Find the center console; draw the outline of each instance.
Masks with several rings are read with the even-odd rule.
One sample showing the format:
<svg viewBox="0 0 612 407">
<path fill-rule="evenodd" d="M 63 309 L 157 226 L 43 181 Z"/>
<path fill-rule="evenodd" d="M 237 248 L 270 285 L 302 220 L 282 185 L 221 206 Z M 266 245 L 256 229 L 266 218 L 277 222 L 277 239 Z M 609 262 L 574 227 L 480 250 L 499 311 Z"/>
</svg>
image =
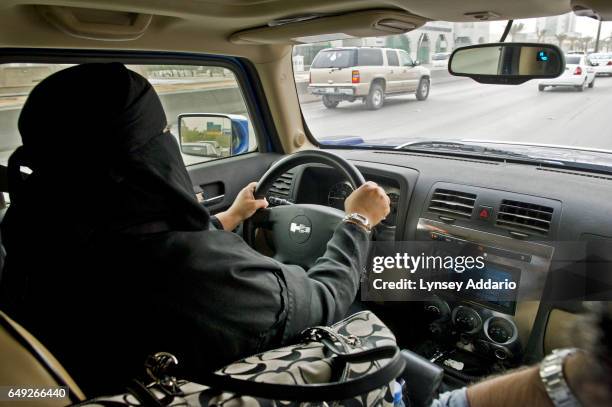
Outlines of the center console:
<svg viewBox="0 0 612 407">
<path fill-rule="evenodd" d="M 417 227 L 417 240 L 444 242 L 446 245 L 433 245 L 438 252 L 432 254 L 443 255 L 444 247 L 451 253 L 477 253 L 485 258 L 485 268 L 467 273 L 453 273 L 453 278 L 464 281 L 468 278 L 496 281 L 515 281 L 520 283 L 518 292 L 514 298 L 500 297 L 498 291 L 486 288 L 454 293 L 450 295 L 436 295 L 424 302 L 424 311 L 427 315 L 429 339 L 418 352 L 427 358 L 443 366 L 446 372 L 466 381 L 502 370 L 520 364 L 524 345 L 520 340 L 529 336 L 530 326 L 518 325 L 516 319 L 517 305 L 525 301 L 534 301 L 540 299 L 553 254 L 553 247 L 542 243 L 518 239 L 428 218 L 420 218 Z"/>
</svg>

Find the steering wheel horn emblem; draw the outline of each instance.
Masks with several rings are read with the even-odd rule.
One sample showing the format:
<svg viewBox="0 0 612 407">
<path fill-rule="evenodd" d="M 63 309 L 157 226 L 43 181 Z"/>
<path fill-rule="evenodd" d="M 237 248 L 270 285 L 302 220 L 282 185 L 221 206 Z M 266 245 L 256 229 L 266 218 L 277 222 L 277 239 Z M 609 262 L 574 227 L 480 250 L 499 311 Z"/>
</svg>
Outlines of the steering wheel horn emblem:
<svg viewBox="0 0 612 407">
<path fill-rule="evenodd" d="M 292 222 L 290 226 L 290 232 L 295 233 L 310 234 L 311 228 L 308 226 L 301 224 L 299 224 Z"/>
<path fill-rule="evenodd" d="M 289 235 L 291 239 L 295 242 L 299 244 L 305 243 L 310 237 L 312 230 L 312 222 L 306 215 L 301 214 L 292 218 L 289 224 Z"/>
<path fill-rule="evenodd" d="M 328 242 L 332 237 L 337 225 L 341 223 L 345 215 L 344 211 L 322 205 L 303 203 L 295 203 L 291 205 L 284 205 L 272 206 L 258 212 L 250 218 L 245 220 L 243 228 L 243 235 L 245 240 L 251 247 L 255 247 L 256 231 L 263 229 L 266 233 L 265 238 L 269 240 L 271 246 L 274 250 L 273 259 L 288 264 L 295 264 L 307 269 L 313 266 L 319 257 L 325 253 Z M 363 176 L 353 164 L 342 157 L 328 151 L 318 150 L 303 150 L 284 157 L 274 163 L 261 178 L 253 195 L 258 198 L 269 196 L 269 191 L 278 178 L 294 168 L 303 164 L 321 164 L 326 165 L 338 171 L 339 175 L 346 179 L 354 190 L 365 183 Z"/>
</svg>

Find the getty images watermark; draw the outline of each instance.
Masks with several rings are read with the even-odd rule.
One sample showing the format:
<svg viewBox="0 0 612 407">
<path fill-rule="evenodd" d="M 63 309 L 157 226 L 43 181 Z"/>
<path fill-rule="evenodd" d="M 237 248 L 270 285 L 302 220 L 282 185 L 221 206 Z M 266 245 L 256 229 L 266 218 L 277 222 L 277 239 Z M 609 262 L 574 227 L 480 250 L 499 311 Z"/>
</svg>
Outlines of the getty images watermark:
<svg viewBox="0 0 612 407">
<path fill-rule="evenodd" d="M 432 272 L 449 270 L 454 273 L 461 274 L 467 271 L 481 271 L 487 268 L 485 256 L 454 256 L 426 255 L 422 253 L 416 256 L 405 253 L 397 253 L 393 256 L 373 256 L 372 261 L 372 273 L 381 274 L 387 270 L 403 270 L 411 274 L 415 274 L 419 271 L 428 271 Z M 447 290 L 459 291 L 472 289 L 479 290 L 485 289 L 502 290 L 517 290 L 517 282 L 512 281 L 508 278 L 503 278 L 503 281 L 498 281 L 491 278 L 483 278 L 480 272 L 477 278 L 456 279 L 447 281 L 432 279 L 432 275 L 415 279 L 403 278 L 393 281 L 387 281 L 383 278 L 374 278 L 372 284 L 374 289 L 381 290 L 391 289 L 416 290 L 424 290 L 428 292 Z"/>
<path fill-rule="evenodd" d="M 586 242 L 531 242 L 521 251 L 468 242 L 455 242 L 412 241 L 408 242 L 375 242 L 361 280 L 362 299 L 370 301 L 420 301 L 433 295 L 450 296 L 478 302 L 489 302 L 535 300 L 539 301 L 612 300 L 612 247 L 595 249 Z M 602 257 L 602 253 L 608 253 L 609 258 Z"/>
</svg>

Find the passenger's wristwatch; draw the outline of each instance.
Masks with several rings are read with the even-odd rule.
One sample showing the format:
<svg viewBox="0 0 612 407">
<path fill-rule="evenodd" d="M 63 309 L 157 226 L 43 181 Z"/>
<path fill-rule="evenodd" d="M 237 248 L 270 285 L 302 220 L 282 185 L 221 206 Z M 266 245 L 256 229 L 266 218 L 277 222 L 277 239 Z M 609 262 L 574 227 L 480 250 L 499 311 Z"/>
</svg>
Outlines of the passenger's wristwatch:
<svg viewBox="0 0 612 407">
<path fill-rule="evenodd" d="M 368 219 L 364 216 L 358 213 L 351 213 L 347 215 L 343 218 L 343 222 L 346 222 L 356 224 L 359 226 L 363 227 L 367 232 L 371 232 L 372 226 Z"/>
<path fill-rule="evenodd" d="M 539 374 L 549 397 L 555 407 L 580 407 L 581 405 L 570 389 L 564 376 L 563 367 L 563 363 L 566 358 L 579 350 L 575 348 L 566 348 L 562 349 L 557 349 L 543 359 L 540 364 Z"/>
</svg>

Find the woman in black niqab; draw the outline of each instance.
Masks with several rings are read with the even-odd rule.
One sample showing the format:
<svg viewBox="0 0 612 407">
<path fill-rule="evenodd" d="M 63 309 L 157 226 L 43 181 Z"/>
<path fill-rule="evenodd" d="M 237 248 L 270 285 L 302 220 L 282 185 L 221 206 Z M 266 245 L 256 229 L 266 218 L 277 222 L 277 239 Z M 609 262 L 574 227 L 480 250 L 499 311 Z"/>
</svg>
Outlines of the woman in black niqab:
<svg viewBox="0 0 612 407">
<path fill-rule="evenodd" d="M 168 351 L 178 355 L 184 377 L 196 380 L 199 374 L 255 352 L 284 343 L 307 326 L 330 323 L 343 317 L 355 297 L 367 249 L 367 235 L 351 223 L 339 225 L 323 257 L 308 272 L 296 266 L 281 264 L 252 250 L 238 235 L 213 228 L 210 214 L 196 199 L 175 138 L 166 131 L 166 118 L 158 96 L 145 78 L 117 63 L 77 65 L 51 75 L 34 88 L 23 108 L 18 122 L 23 144 L 9 160 L 11 205 L 2 224 L 2 238 L 8 255 L 0 287 L 0 307 L 38 337 L 58 358 L 89 395 L 118 391 L 142 370 L 143 361 L 151 352 Z M 23 176 L 20 167 L 31 168 L 31 175 Z"/>
<path fill-rule="evenodd" d="M 205 208 L 198 204 L 194 197 L 193 188 L 174 138 L 170 133 L 165 131 L 166 117 L 158 96 L 147 80 L 118 63 L 110 64 L 86 64 L 69 68 L 52 75 L 34 88 L 23 108 L 18 123 L 23 142 L 20 153 L 34 173 L 32 179 L 40 175 L 44 179 L 37 184 L 62 188 L 62 196 L 54 195 L 63 201 L 63 207 L 70 206 L 85 218 L 82 222 L 90 226 L 98 224 L 114 229 L 162 218 L 182 230 L 199 230 L 207 227 L 209 216 Z M 82 190 L 74 184 L 83 182 L 91 185 L 91 195 L 68 200 L 71 194 L 80 194 Z"/>
</svg>

